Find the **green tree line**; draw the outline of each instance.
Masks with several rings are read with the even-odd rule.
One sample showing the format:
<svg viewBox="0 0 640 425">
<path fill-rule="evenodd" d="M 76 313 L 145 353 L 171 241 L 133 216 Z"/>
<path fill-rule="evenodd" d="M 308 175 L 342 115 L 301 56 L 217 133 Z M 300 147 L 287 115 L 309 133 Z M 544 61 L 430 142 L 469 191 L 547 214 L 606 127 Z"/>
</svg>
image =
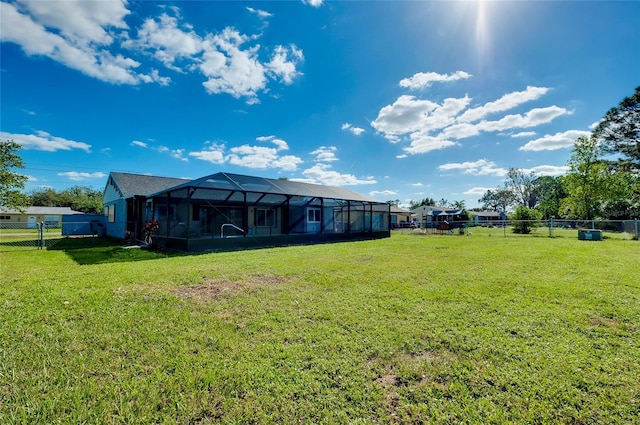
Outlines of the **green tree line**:
<svg viewBox="0 0 640 425">
<path fill-rule="evenodd" d="M 640 86 L 633 95 L 622 100 L 618 106 L 610 109 L 589 137 L 581 137 L 576 140 L 568 164 L 568 172 L 561 176 L 538 176 L 520 169 L 510 169 L 502 187 L 487 191 L 479 200 L 484 208 L 496 211 L 506 211 L 512 207 L 516 207 L 512 219 L 543 219 L 560 218 L 582 220 L 598 219 L 621 220 L 640 218 Z"/>
<path fill-rule="evenodd" d="M 25 166 L 23 160 L 19 154 L 22 146 L 13 140 L 0 140 L 0 207 L 22 211 L 29 206 L 68 207 L 78 212 L 101 214 L 103 209 L 103 201 L 102 192 L 88 187 L 75 186 L 61 191 L 57 191 L 51 188 L 39 189 L 27 194 L 23 190 L 28 177 L 18 172 Z"/>
</svg>

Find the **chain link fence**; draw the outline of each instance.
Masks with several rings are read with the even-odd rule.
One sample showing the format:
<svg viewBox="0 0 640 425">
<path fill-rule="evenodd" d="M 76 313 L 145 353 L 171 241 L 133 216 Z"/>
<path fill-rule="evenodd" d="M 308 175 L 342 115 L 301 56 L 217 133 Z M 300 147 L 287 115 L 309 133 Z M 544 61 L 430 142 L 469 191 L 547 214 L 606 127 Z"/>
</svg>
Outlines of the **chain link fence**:
<svg viewBox="0 0 640 425">
<path fill-rule="evenodd" d="M 497 220 L 487 223 L 474 225 L 470 222 L 462 221 L 442 222 L 432 226 L 413 228 L 399 228 L 394 232 L 428 235 L 488 236 L 515 237 L 541 237 L 564 238 L 574 238 L 582 240 L 602 240 L 607 239 L 640 240 L 640 220 L 563 220 L 553 219 L 551 220 Z"/>
<path fill-rule="evenodd" d="M 640 240 L 640 220 L 630 220 L 502 220 L 480 225 L 473 225 L 469 222 L 445 222 L 433 227 L 399 228 L 393 232 L 427 235 L 449 236 L 454 235 L 459 236 L 532 237 L 573 238 L 584 240 L 604 240 L 608 239 L 629 240 Z M 62 225 L 48 225 L 44 223 L 38 223 L 34 226 L 23 222 L 3 222 L 0 226 L 0 251 L 51 249 L 62 241 L 72 238 L 101 237 L 104 233 L 101 228 L 85 223 L 65 223 L 64 225 L 76 226 L 90 229 L 70 236 L 63 235 Z"/>
<path fill-rule="evenodd" d="M 37 223 L 13 222 L 9 222 L 3 221 L 0 225 L 0 251 L 51 249 L 61 242 L 70 238 L 87 237 L 100 237 L 98 230 L 85 232 L 71 236 L 63 235 L 63 226 L 71 225 L 86 226 L 85 222 L 79 223 L 49 224 L 42 222 Z"/>
</svg>

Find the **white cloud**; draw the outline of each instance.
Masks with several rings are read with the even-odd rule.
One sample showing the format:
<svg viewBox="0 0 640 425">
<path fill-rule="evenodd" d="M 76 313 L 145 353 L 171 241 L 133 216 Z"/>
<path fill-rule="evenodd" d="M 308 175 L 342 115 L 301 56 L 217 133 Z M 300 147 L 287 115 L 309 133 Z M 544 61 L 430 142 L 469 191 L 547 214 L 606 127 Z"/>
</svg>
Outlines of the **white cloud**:
<svg viewBox="0 0 640 425">
<path fill-rule="evenodd" d="M 229 163 L 249 168 L 260 169 L 264 169 L 269 168 L 269 166 L 277 156 L 277 150 L 273 148 L 258 146 L 242 145 L 240 146 L 231 148 L 229 151 L 230 153 L 227 157 Z"/>
<path fill-rule="evenodd" d="M 83 142 L 79 142 L 53 136 L 46 132 L 42 131 L 37 131 L 36 134 L 32 134 L 28 135 L 24 134 L 19 134 L 4 132 L 0 132 L 0 138 L 2 139 L 13 140 L 27 150 L 31 149 L 36 150 L 51 152 L 62 150 L 67 150 L 79 149 L 89 153 L 91 149 L 91 145 Z"/>
<path fill-rule="evenodd" d="M 530 141 L 519 148 L 519 150 L 526 151 L 532 151 L 555 150 L 566 148 L 571 148 L 579 137 L 589 137 L 590 131 L 570 130 L 563 132 L 557 133 L 553 135 L 546 135 L 540 138 Z"/>
<path fill-rule="evenodd" d="M 298 68 L 304 57 L 302 50 L 293 45 L 287 47 L 275 44 L 270 50 L 255 42 L 260 36 L 243 35 L 234 28 L 226 28 L 218 33 L 203 32 L 199 35 L 190 24 L 184 22 L 177 7 L 166 8 L 160 16 L 145 19 L 138 28 L 130 28 L 124 19 L 131 14 L 126 0 L 100 1 L 70 0 L 66 1 L 28 1 L 20 0 L 15 3 L 2 2 L 0 41 L 19 44 L 27 55 L 44 56 L 99 80 L 116 84 L 156 83 L 167 86 L 171 80 L 152 67 L 135 59 L 141 55 L 150 56 L 170 70 L 183 73 L 200 72 L 205 78 L 203 85 L 206 91 L 213 94 L 226 93 L 238 98 L 244 97 L 247 104 L 259 104 L 258 93 L 268 92 L 268 83 L 272 80 L 289 85 L 301 74 Z M 271 16 L 268 12 L 246 8 L 263 19 Z"/>
<path fill-rule="evenodd" d="M 243 145 L 229 149 L 229 153 L 225 158 L 230 164 L 255 169 L 259 169 L 278 168 L 287 171 L 295 171 L 298 165 L 304 162 L 299 158 L 291 155 L 280 157 L 277 155 L 278 149 L 260 146 Z"/>
<path fill-rule="evenodd" d="M 341 128 L 342 130 L 349 131 L 353 134 L 357 136 L 359 136 L 366 131 L 365 130 L 365 129 L 357 127 L 352 126 L 352 124 L 348 123 L 344 123 Z"/>
<path fill-rule="evenodd" d="M 483 196 L 488 190 L 493 190 L 496 188 L 478 187 L 474 187 L 462 193 L 465 195 Z"/>
<path fill-rule="evenodd" d="M 505 176 L 509 170 L 497 166 L 495 162 L 484 159 L 481 159 L 474 162 L 452 163 L 448 163 L 438 166 L 438 169 L 442 171 L 460 171 L 464 174 L 482 175 Z"/>
<path fill-rule="evenodd" d="M 203 85 L 209 93 L 226 93 L 238 98 L 244 96 L 251 98 L 256 98 L 258 92 L 266 87 L 265 67 L 258 60 L 256 47 L 241 50 L 241 46 L 250 39 L 232 28 L 226 28 L 221 34 L 208 36 L 205 41 L 204 46 L 205 53 L 203 55 L 200 70 L 207 79 Z"/>
<path fill-rule="evenodd" d="M 434 111 L 439 106 L 437 103 L 426 100 L 417 99 L 413 96 L 403 95 L 398 98 L 393 104 L 383 107 L 379 112 L 378 116 L 371 124 L 374 129 L 382 134 L 393 143 L 400 142 L 397 136 L 414 132 L 421 130 L 423 126 L 422 122 L 424 118 Z"/>
<path fill-rule="evenodd" d="M 369 192 L 369 195 L 373 197 L 384 196 L 390 196 L 395 195 L 398 193 L 396 191 L 388 190 L 384 190 L 382 191 L 373 191 Z"/>
<path fill-rule="evenodd" d="M 519 114 L 508 115 L 497 121 L 481 121 L 478 125 L 479 129 L 486 131 L 502 131 L 517 128 L 529 128 L 548 123 L 560 116 L 569 114 L 571 113 L 567 109 L 556 106 L 550 106 L 543 108 L 534 108 L 523 115 Z"/>
<path fill-rule="evenodd" d="M 393 104 L 382 107 L 377 118 L 370 124 L 393 144 L 401 141 L 401 136 L 408 136 L 413 140 L 431 140 L 436 139 L 427 134 L 431 131 L 441 129 L 455 123 L 455 116 L 468 105 L 470 98 L 465 96 L 464 98 L 451 98 L 445 99 L 442 105 L 426 100 L 417 99 L 413 96 L 402 95 Z M 406 152 L 413 153 L 423 153 L 435 149 L 423 150 L 412 147 Z M 446 142 L 436 149 L 456 145 L 452 142 Z M 444 138 L 436 138 L 440 140 Z"/>
<path fill-rule="evenodd" d="M 534 131 L 526 131 L 517 133 L 511 135 L 512 138 L 518 138 L 531 137 L 536 135 L 536 132 Z"/>
<path fill-rule="evenodd" d="M 288 49 L 282 46 L 276 46 L 270 62 L 265 64 L 261 63 L 258 56 L 259 45 L 242 49 L 243 45 L 252 39 L 249 37 L 241 34 L 233 28 L 227 28 L 219 35 L 208 35 L 204 43 L 204 51 L 199 69 L 208 79 L 202 84 L 209 93 L 226 93 L 238 98 L 247 96 L 249 105 L 258 103 L 257 97 L 258 93 L 265 90 L 267 85 L 267 76 L 279 78 L 286 84 L 291 84 L 293 79 L 300 74 L 296 69 L 297 64 L 302 60 L 302 51 L 293 46 Z"/>
<path fill-rule="evenodd" d="M 460 139 L 472 137 L 480 134 L 479 128 L 475 125 L 467 123 L 461 123 L 452 125 L 444 129 L 441 134 L 442 138 L 447 138 Z"/>
<path fill-rule="evenodd" d="M 371 122 L 371 126 L 391 143 L 411 142 L 403 148 L 404 153 L 396 158 L 401 158 L 407 155 L 421 154 L 458 145 L 457 140 L 478 136 L 483 132 L 493 132 L 534 127 L 549 123 L 559 116 L 571 114 L 569 110 L 555 105 L 532 109 L 522 114 L 510 114 L 496 120 L 485 120 L 474 122 L 489 114 L 502 112 L 529 101 L 537 99 L 547 93 L 550 88 L 529 86 L 523 91 L 509 93 L 496 100 L 474 108 L 466 109 L 472 100 L 468 95 L 462 98 L 447 98 L 440 104 L 427 99 L 420 99 L 414 96 L 406 95 L 399 96 L 394 103 L 381 108 L 375 120 Z M 402 83 L 408 86 L 417 85 L 419 81 L 430 81 L 439 74 L 428 73 Z M 513 137 L 525 137 L 536 133 L 532 131 L 516 133 Z M 343 124 L 343 129 L 348 128 L 349 124 Z"/>
<path fill-rule="evenodd" d="M 421 135 L 416 132 L 415 137 L 413 134 L 411 144 L 407 147 L 403 148 L 403 151 L 411 155 L 425 153 L 436 150 L 440 150 L 457 145 L 458 143 L 447 140 L 444 140 L 436 137 Z"/>
<path fill-rule="evenodd" d="M 128 27 L 123 18 L 131 13 L 126 7 L 126 1 L 117 0 L 108 2 L 87 2 L 83 0 L 67 0 L 63 2 L 35 2 L 19 0 L 18 5 L 22 12 L 30 15 L 34 20 L 47 27 L 57 29 L 66 38 L 81 38 L 86 40 L 103 44 L 109 44 L 112 40 L 112 36 L 106 28 L 126 29 Z"/>
<path fill-rule="evenodd" d="M 422 183 L 418 182 L 416 183 L 409 184 L 412 186 L 415 187 L 422 187 L 423 185 Z"/>
<path fill-rule="evenodd" d="M 364 179 L 360 179 L 351 174 L 341 174 L 331 169 L 330 164 L 318 163 L 312 167 L 303 171 L 302 174 L 310 181 L 317 183 L 334 186 L 336 186 L 370 184 L 374 184 L 378 182 L 371 177 L 367 177 Z"/>
<path fill-rule="evenodd" d="M 197 159 L 212 163 L 213 164 L 223 164 L 225 161 L 225 146 L 221 144 L 214 144 L 201 151 L 194 152 L 190 152 L 189 155 Z"/>
<path fill-rule="evenodd" d="M 272 135 L 268 136 L 260 136 L 256 138 L 257 141 L 262 142 L 270 142 L 276 145 L 278 151 L 285 150 L 289 150 L 289 146 L 288 146 L 287 142 Z"/>
<path fill-rule="evenodd" d="M 178 159 L 182 161 L 188 162 L 188 158 L 184 156 L 185 149 L 171 149 L 166 146 L 160 146 L 156 147 L 150 146 L 146 143 L 141 141 L 133 141 L 129 145 L 164 153 L 169 154 L 173 158 Z"/>
<path fill-rule="evenodd" d="M 37 55 L 47 57 L 90 76 L 106 82 L 118 84 L 138 84 L 142 82 L 157 82 L 161 84 L 167 84 L 169 80 L 151 72 L 147 74 L 135 70 L 141 65 L 138 61 L 120 54 L 114 55 L 107 49 L 113 44 L 114 38 L 128 29 L 124 19 L 130 12 L 126 7 L 126 2 L 121 0 L 102 2 L 72 0 L 68 1 L 56 1 L 1 3 L 0 24 L 1 28 L 0 37 L 1 42 L 12 42 L 19 45 L 27 55 Z"/>
<path fill-rule="evenodd" d="M 92 173 L 82 172 L 71 171 L 67 172 L 58 173 L 57 175 L 67 177 L 73 181 L 81 181 L 85 180 L 102 178 L 106 177 L 106 174 L 101 172 L 96 172 Z"/>
<path fill-rule="evenodd" d="M 248 11 L 251 13 L 255 14 L 262 19 L 265 19 L 273 16 L 273 14 L 263 10 L 251 8 L 252 7 L 246 7 L 247 11 Z"/>
<path fill-rule="evenodd" d="M 169 154 L 174 158 L 183 161 L 187 162 L 188 160 L 188 158 L 184 157 L 184 149 L 172 149 L 174 150 L 169 150 Z"/>
<path fill-rule="evenodd" d="M 526 90 L 518 92 L 509 93 L 494 101 L 485 104 L 481 106 L 469 109 L 462 114 L 458 119 L 459 122 L 469 122 L 476 121 L 490 114 L 509 110 L 521 104 L 532 100 L 536 100 L 548 92 L 549 88 L 541 87 L 527 86 Z"/>
<path fill-rule="evenodd" d="M 338 149 L 334 146 L 322 146 L 317 149 L 311 152 L 310 154 L 315 156 L 314 161 L 319 162 L 332 162 L 338 160 L 335 153 Z"/>
<path fill-rule="evenodd" d="M 323 0 L 302 0 L 302 3 L 305 4 L 318 8 L 318 7 L 322 6 L 323 2 Z"/>
<path fill-rule="evenodd" d="M 292 84 L 294 79 L 303 74 L 296 69 L 297 65 L 304 60 L 303 52 L 294 45 L 288 49 L 282 46 L 276 46 L 270 61 L 264 65 L 268 73 L 281 80 L 284 84 L 288 85 Z"/>
<path fill-rule="evenodd" d="M 203 40 L 192 30 L 181 29 L 177 18 L 170 16 L 165 13 L 160 16 L 157 21 L 151 18 L 145 20 L 141 27 L 137 32 L 137 38 L 132 40 L 128 40 L 123 43 L 123 47 L 134 48 L 151 52 L 153 56 L 167 67 L 176 70 L 180 69 L 174 65 L 176 60 L 183 58 L 190 58 L 199 53 L 203 50 Z"/>
<path fill-rule="evenodd" d="M 565 174 L 569 171 L 569 167 L 567 166 L 540 165 L 532 168 L 523 170 L 524 172 L 529 173 L 533 173 L 538 176 L 557 176 Z"/>
<path fill-rule="evenodd" d="M 304 162 L 301 158 L 291 155 L 286 155 L 277 158 L 273 162 L 273 167 L 281 169 L 285 171 L 293 171 L 297 170 L 298 166 Z"/>
<path fill-rule="evenodd" d="M 425 73 L 421 72 L 415 74 L 411 77 L 401 80 L 399 84 L 402 87 L 413 89 L 420 89 L 431 86 L 433 82 L 446 82 L 469 78 L 473 75 L 463 71 L 457 71 L 454 73 L 449 75 L 432 72 Z"/>
</svg>

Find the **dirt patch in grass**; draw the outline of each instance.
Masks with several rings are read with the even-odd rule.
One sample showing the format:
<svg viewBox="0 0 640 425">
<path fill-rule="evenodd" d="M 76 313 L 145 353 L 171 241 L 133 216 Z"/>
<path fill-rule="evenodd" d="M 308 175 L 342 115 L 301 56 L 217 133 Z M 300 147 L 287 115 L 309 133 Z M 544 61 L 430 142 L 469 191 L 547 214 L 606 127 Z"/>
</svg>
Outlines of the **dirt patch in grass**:
<svg viewBox="0 0 640 425">
<path fill-rule="evenodd" d="M 181 286 L 170 291 L 175 295 L 201 302 L 205 302 L 213 299 L 216 300 L 224 296 L 230 296 L 242 291 L 262 288 L 274 286 L 290 282 L 292 278 L 286 277 L 260 274 L 248 276 L 246 280 L 240 281 L 234 281 L 204 276 L 201 284 Z"/>
<path fill-rule="evenodd" d="M 384 389 L 393 387 L 406 386 L 406 381 L 397 375 L 396 369 L 400 364 L 411 369 L 420 369 L 420 363 L 443 364 L 450 363 L 457 360 L 457 355 L 449 350 L 439 350 L 437 351 L 427 351 L 415 354 L 403 354 L 393 363 L 386 368 L 385 372 L 377 377 L 375 381 L 380 387 Z"/>
<path fill-rule="evenodd" d="M 373 261 L 371 257 L 364 257 L 362 258 L 358 258 L 354 260 L 357 263 L 365 263 Z"/>
<path fill-rule="evenodd" d="M 589 316 L 590 325 L 598 327 L 618 329 L 623 327 L 623 323 L 616 319 L 607 317 L 597 316 Z"/>
<path fill-rule="evenodd" d="M 383 373 L 378 375 L 375 381 L 379 388 L 383 389 L 383 404 L 389 416 L 391 423 L 404 423 L 400 418 L 401 412 L 401 400 L 406 399 L 406 395 L 416 391 L 421 391 L 425 386 L 430 385 L 435 381 L 424 370 L 425 363 L 430 365 L 439 364 L 447 364 L 455 361 L 459 358 L 454 352 L 447 350 L 438 350 L 436 351 L 427 351 L 419 353 L 402 354 L 394 360 L 391 364 L 387 365 Z"/>
</svg>

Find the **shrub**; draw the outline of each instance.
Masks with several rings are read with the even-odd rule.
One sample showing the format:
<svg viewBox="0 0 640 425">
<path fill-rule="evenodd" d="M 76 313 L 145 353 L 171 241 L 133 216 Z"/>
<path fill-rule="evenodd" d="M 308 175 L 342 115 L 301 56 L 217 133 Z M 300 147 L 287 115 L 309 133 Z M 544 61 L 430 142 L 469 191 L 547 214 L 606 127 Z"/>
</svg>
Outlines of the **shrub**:
<svg viewBox="0 0 640 425">
<path fill-rule="evenodd" d="M 514 233 L 523 234 L 527 234 L 531 233 L 532 229 L 538 226 L 541 215 L 537 210 L 531 209 L 524 206 L 519 206 L 516 210 L 511 219 L 514 220 L 513 231 Z"/>
</svg>

